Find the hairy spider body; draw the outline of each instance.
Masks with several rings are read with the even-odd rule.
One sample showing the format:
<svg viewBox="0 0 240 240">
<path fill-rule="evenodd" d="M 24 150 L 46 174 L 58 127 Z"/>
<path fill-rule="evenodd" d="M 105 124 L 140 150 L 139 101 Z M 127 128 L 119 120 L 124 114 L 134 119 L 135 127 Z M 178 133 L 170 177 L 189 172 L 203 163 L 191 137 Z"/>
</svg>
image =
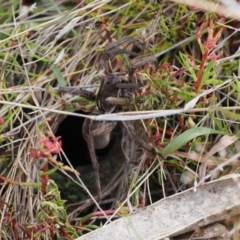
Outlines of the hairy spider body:
<svg viewBox="0 0 240 240">
<path fill-rule="evenodd" d="M 114 112 L 117 107 L 117 105 L 116 104 L 112 104 L 107 99 L 110 97 L 114 99 L 121 99 L 125 104 L 126 105 L 129 103 L 128 99 L 124 96 L 123 91 L 119 88 L 117 84 L 121 83 L 122 81 L 117 75 L 113 74 L 109 74 L 105 76 L 104 79 L 101 79 L 101 85 L 96 99 L 97 103 L 98 109 L 104 113 L 109 113 Z"/>
<path fill-rule="evenodd" d="M 133 56 L 137 56 L 137 53 L 118 47 L 125 43 L 130 42 L 142 50 L 143 48 L 139 41 L 128 37 L 122 37 L 119 41 L 109 44 L 105 49 L 101 56 L 99 64 L 99 69 L 103 71 L 104 74 L 99 77 L 101 82 L 99 91 L 96 96 L 91 92 L 84 90 L 73 91 L 69 93 L 80 95 L 92 101 L 96 101 L 98 109 L 101 113 L 112 113 L 120 110 L 121 106 L 128 105 L 132 96 L 134 89 L 136 89 L 140 86 L 134 83 L 134 75 L 137 68 L 141 67 L 150 62 L 156 63 L 156 57 L 148 57 L 134 60 L 130 65 L 129 69 L 125 72 L 111 72 L 109 65 L 110 58 L 119 54 L 125 54 Z M 94 171 L 99 199 L 103 198 L 102 197 L 100 179 L 99 175 L 97 158 L 95 154 L 95 149 L 100 149 L 104 148 L 109 144 L 112 130 L 116 127 L 116 122 L 110 121 L 94 121 L 89 119 L 85 119 L 82 129 L 83 136 L 87 143 Z M 149 151 L 155 150 L 149 145 L 136 135 L 133 124 L 128 121 L 122 122 L 132 139 Z M 63 88 L 59 88 L 59 92 L 70 92 Z"/>
</svg>

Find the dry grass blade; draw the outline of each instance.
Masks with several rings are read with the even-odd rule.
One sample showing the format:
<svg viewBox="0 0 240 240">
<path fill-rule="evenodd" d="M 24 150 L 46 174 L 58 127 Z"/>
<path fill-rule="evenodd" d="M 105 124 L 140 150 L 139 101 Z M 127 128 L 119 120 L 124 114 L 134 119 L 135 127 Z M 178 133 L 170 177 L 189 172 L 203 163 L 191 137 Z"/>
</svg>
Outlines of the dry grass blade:
<svg viewBox="0 0 240 240">
<path fill-rule="evenodd" d="M 239 139 L 239 136 L 229 136 L 225 135 L 227 136 L 223 136 L 210 150 L 205 156 L 203 160 L 203 164 L 201 166 L 199 170 L 199 177 L 200 181 L 205 178 L 208 163 L 208 159 L 214 155 L 214 154 L 219 152 L 235 142 Z M 223 170 L 222 168 L 221 170 Z"/>
</svg>

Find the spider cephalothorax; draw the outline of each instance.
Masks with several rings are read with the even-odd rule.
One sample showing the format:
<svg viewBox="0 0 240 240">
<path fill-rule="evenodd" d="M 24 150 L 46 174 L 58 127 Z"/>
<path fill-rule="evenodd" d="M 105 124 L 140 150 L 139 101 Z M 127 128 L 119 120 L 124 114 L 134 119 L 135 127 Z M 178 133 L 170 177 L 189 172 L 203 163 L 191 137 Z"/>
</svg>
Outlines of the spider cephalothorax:
<svg viewBox="0 0 240 240">
<path fill-rule="evenodd" d="M 133 90 L 132 89 L 137 87 L 137 85 L 135 84 L 130 84 L 128 85 L 132 87 L 128 89 L 128 94 L 127 94 L 125 90 L 125 89 L 120 85 L 125 83 L 126 84 L 128 83 L 126 79 L 118 73 L 109 73 L 103 77 L 99 78 L 101 79 L 101 85 L 98 93 L 96 99 L 98 109 L 104 113 L 111 113 L 115 111 L 117 107 L 118 106 L 125 105 L 129 104 L 129 98 L 131 94 L 129 94 L 129 92 Z"/>
<path fill-rule="evenodd" d="M 156 57 L 151 57 L 139 58 L 132 61 L 127 70 L 123 72 L 112 72 L 109 66 L 109 60 L 114 56 L 120 54 L 126 54 L 135 57 L 139 54 L 121 47 L 122 44 L 131 43 L 138 47 L 141 51 L 142 47 L 140 41 L 125 36 L 118 41 L 109 44 L 101 55 L 98 67 L 102 73 L 99 76 L 101 84 L 97 95 L 95 95 L 91 92 L 84 90 L 71 91 L 70 93 L 79 95 L 92 101 L 96 101 L 97 106 L 100 113 L 111 113 L 120 111 L 122 106 L 129 105 L 134 90 L 139 87 L 137 83 L 135 83 L 136 79 L 135 74 L 136 69 L 143 66 L 147 63 L 152 62 L 156 63 Z M 85 139 L 88 145 L 90 155 L 94 171 L 98 193 L 98 197 L 102 198 L 97 159 L 95 153 L 95 149 L 101 149 L 107 146 L 110 140 L 111 133 L 117 123 L 113 121 L 94 121 L 89 119 L 85 119 L 82 130 Z M 123 124 L 132 138 L 142 146 L 149 151 L 153 151 L 153 148 L 136 135 L 133 124 L 128 121 L 122 123 Z M 68 88 L 60 88 L 58 92 L 69 92 Z"/>
</svg>

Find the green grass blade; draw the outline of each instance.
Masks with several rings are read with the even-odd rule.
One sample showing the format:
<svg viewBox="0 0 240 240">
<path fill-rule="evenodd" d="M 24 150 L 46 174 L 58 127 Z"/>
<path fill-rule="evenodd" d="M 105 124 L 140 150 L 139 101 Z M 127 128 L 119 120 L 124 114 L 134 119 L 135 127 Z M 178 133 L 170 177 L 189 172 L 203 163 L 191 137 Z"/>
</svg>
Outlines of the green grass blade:
<svg viewBox="0 0 240 240">
<path fill-rule="evenodd" d="M 220 134 L 224 135 L 226 134 L 225 132 L 209 128 L 203 127 L 194 127 L 196 128 L 192 128 L 186 131 L 172 140 L 165 148 L 160 151 L 159 152 L 164 155 L 170 154 L 177 150 L 193 139 L 199 136 L 209 134 Z"/>
<path fill-rule="evenodd" d="M 59 84 L 59 86 L 64 87 L 66 87 L 66 82 L 61 73 L 58 67 L 54 64 L 53 64 L 51 68 L 53 71 L 56 77 Z"/>
</svg>

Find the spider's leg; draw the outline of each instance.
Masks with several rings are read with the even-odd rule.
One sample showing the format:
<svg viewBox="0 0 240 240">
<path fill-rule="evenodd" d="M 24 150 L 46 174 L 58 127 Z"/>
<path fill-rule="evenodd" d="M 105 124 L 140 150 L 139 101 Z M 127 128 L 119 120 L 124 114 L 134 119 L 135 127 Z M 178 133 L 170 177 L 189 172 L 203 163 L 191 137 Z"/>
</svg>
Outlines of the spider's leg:
<svg viewBox="0 0 240 240">
<path fill-rule="evenodd" d="M 143 45 L 137 40 L 127 36 L 120 39 L 119 40 L 109 44 L 105 49 L 105 50 L 102 54 L 100 60 L 99 68 L 101 69 L 105 69 L 105 71 L 109 72 L 108 61 L 110 58 L 116 55 L 121 54 L 126 54 L 134 57 L 138 55 L 136 52 L 121 48 L 121 45 L 128 42 L 133 44 L 139 48 L 141 50 L 143 50 Z"/>
<path fill-rule="evenodd" d="M 130 67 L 129 70 L 129 75 L 130 79 L 131 79 L 136 69 L 143 66 L 147 63 L 154 63 L 156 67 L 157 63 L 157 58 L 153 56 L 149 56 L 151 57 L 148 57 L 137 59 L 132 62 Z"/>
<path fill-rule="evenodd" d="M 165 159 L 163 155 L 159 153 L 156 152 L 154 148 L 140 137 L 139 136 L 137 133 L 133 124 L 131 121 L 122 121 L 123 124 L 131 138 L 142 147 L 148 151 L 153 153 L 157 153 L 162 159 Z"/>
<path fill-rule="evenodd" d="M 155 151 L 153 147 L 150 145 L 137 135 L 135 128 L 132 122 L 130 121 L 124 121 L 122 122 L 130 136 L 133 140 L 145 149 L 149 151 L 150 152 L 151 152 Z"/>
<path fill-rule="evenodd" d="M 100 201 L 101 197 L 102 198 L 101 192 L 101 188 L 99 172 L 99 166 L 95 152 L 94 142 L 94 138 L 93 137 L 91 133 L 90 135 L 90 131 L 92 123 L 91 120 L 87 119 L 85 119 L 82 130 L 83 131 L 83 135 L 87 143 L 91 160 L 94 173 L 96 184 L 98 197 Z"/>
<path fill-rule="evenodd" d="M 86 90 L 80 89 L 76 89 L 65 87 L 59 87 L 58 92 L 59 93 L 68 93 L 73 95 L 77 95 L 85 98 L 91 101 L 95 101 L 96 99 L 96 97 L 94 93 Z"/>
<path fill-rule="evenodd" d="M 89 119 L 85 119 L 82 130 L 85 141 L 86 140 L 88 147 L 89 151 L 95 178 L 96 182 L 98 197 L 100 200 L 102 198 L 101 187 L 99 171 L 99 166 L 95 152 L 95 149 L 100 149 L 104 148 L 109 144 L 110 140 L 111 131 L 115 128 L 116 124 L 116 122 L 106 122 L 94 121 Z"/>
<path fill-rule="evenodd" d="M 139 87 L 139 85 L 134 83 L 128 82 L 118 82 L 120 83 L 116 83 L 115 86 L 120 89 L 138 89 Z"/>
<path fill-rule="evenodd" d="M 139 55 L 139 54 L 130 50 L 118 48 L 114 49 L 110 50 L 112 51 L 106 52 L 103 54 L 103 58 L 106 62 L 107 61 L 113 56 L 120 54 L 129 54 L 127 55 L 135 57 Z"/>
<path fill-rule="evenodd" d="M 143 45 L 137 40 L 127 36 L 125 37 L 123 37 L 117 41 L 116 41 L 112 43 L 111 43 L 106 47 L 105 52 L 109 52 L 108 53 L 117 48 L 119 48 L 119 46 L 127 42 L 133 43 L 135 45 L 140 49 L 142 50 L 143 49 Z"/>
<path fill-rule="evenodd" d="M 106 103 L 111 106 L 124 106 L 129 104 L 130 103 L 130 99 L 125 97 L 107 97 L 105 100 Z"/>
</svg>

